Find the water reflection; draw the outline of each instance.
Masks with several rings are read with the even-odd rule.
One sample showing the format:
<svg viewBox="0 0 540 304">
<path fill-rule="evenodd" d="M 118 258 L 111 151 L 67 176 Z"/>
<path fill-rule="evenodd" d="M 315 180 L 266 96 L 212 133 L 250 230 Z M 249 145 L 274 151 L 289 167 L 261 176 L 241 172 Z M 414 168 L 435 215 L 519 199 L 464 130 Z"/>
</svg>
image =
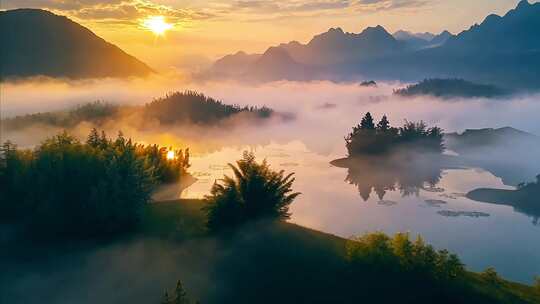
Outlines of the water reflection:
<svg viewBox="0 0 540 304">
<path fill-rule="evenodd" d="M 431 155 L 413 156 L 394 155 L 385 157 L 369 156 L 339 159 L 331 162 L 334 166 L 347 169 L 347 176 L 345 181 L 350 184 L 356 186 L 360 195 L 364 201 L 368 201 L 372 195 L 376 195 L 379 201 L 383 201 L 388 191 L 399 191 L 402 197 L 411 196 L 418 196 L 420 190 L 424 190 L 428 192 L 444 192 L 444 189 L 436 187 L 441 179 L 443 170 L 450 168 L 446 156 Z"/>
</svg>

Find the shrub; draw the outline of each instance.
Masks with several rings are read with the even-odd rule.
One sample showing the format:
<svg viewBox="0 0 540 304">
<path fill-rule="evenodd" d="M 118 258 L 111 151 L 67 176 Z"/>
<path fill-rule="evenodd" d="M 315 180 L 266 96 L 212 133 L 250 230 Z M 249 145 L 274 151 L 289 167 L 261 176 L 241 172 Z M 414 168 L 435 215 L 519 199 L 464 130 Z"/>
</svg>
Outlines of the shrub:
<svg viewBox="0 0 540 304">
<path fill-rule="evenodd" d="M 452 280 L 461 277 L 465 271 L 464 266 L 456 255 L 452 254 L 445 250 L 436 252 L 431 245 L 426 245 L 420 236 L 413 242 L 410 241 L 409 234 L 405 233 L 398 233 L 392 238 L 383 233 L 378 232 L 365 235 L 361 237 L 351 239 L 347 244 L 347 256 L 351 265 L 356 266 L 361 266 L 362 269 L 370 269 L 375 272 L 395 271 L 399 269 L 420 276 L 427 276 L 434 279 L 443 281 Z"/>
<path fill-rule="evenodd" d="M 209 195 L 205 198 L 208 204 L 205 210 L 208 216 L 208 229 L 213 230 L 219 230 L 227 228 L 232 228 L 251 220 L 266 218 L 284 220 L 290 218 L 289 206 L 300 193 L 292 193 L 293 173 L 286 175 L 283 170 L 278 172 L 271 170 L 267 162 L 257 163 L 253 154 L 244 152 L 243 158 L 237 162 L 237 166 L 229 164 L 234 173 L 234 177 L 225 176 L 221 182 L 214 184 Z"/>
</svg>

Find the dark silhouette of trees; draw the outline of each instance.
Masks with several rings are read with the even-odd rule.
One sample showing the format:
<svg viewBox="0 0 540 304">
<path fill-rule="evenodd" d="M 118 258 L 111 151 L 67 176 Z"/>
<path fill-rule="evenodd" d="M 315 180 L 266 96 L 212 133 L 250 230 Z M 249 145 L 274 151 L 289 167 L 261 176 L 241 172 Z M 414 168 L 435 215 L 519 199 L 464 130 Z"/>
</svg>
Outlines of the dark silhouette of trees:
<svg viewBox="0 0 540 304">
<path fill-rule="evenodd" d="M 371 114 L 368 112 L 363 118 L 359 126 L 354 127 L 352 132 L 345 138 L 347 148 L 349 156 L 361 155 L 384 154 L 391 152 L 395 152 L 400 149 L 404 152 L 410 151 L 419 152 L 442 153 L 445 148 L 443 142 L 443 130 L 438 127 L 434 127 L 428 128 L 424 122 L 412 122 L 406 121 L 402 127 L 398 128 L 391 127 L 385 114 L 375 127 Z"/>
<path fill-rule="evenodd" d="M 374 130 L 375 128 L 374 121 L 369 111 L 361 120 L 360 129 L 365 130 Z"/>
<path fill-rule="evenodd" d="M 193 91 L 187 91 L 183 92 L 177 92 L 167 95 L 163 98 L 156 99 L 144 107 L 144 117 L 147 119 L 153 119 L 157 120 L 162 124 L 187 123 L 205 124 L 214 123 L 221 120 L 243 112 L 253 114 L 257 117 L 264 118 L 270 117 L 273 113 L 272 109 L 265 107 L 241 107 L 237 105 L 227 105 L 222 102 Z"/>
<path fill-rule="evenodd" d="M 194 302 L 190 300 L 184 286 L 180 280 L 178 280 L 173 295 L 169 295 L 169 292 L 166 290 L 162 299 L 160 302 L 162 304 L 189 304 L 193 303 L 197 304 L 199 303 L 198 301 Z"/>
<path fill-rule="evenodd" d="M 2 145 L 2 164 L 0 168 L 0 180 L 2 187 L 0 194 L 0 220 L 11 221 L 24 225 L 34 234 L 65 236 L 105 236 L 130 231 L 138 224 L 144 205 L 148 203 L 155 187 L 161 183 L 176 181 L 184 175 L 189 164 L 189 153 L 183 154 L 178 150 L 176 159 L 170 160 L 166 159 L 166 150 L 156 146 L 143 146 L 134 143 L 120 133 L 115 140 L 108 139 L 103 132 L 100 137 L 94 128 L 89 135 L 86 143 L 82 143 L 65 132 L 46 140 L 33 150 L 20 150 L 9 142 Z"/>
<path fill-rule="evenodd" d="M 495 86 L 491 85 L 478 84 L 461 79 L 425 79 L 419 83 L 411 85 L 401 89 L 394 90 L 394 94 L 404 96 L 409 96 L 428 95 L 445 98 L 458 97 L 472 98 L 473 97 L 484 97 L 488 98 L 495 97 L 507 94 L 505 91 Z"/>
<path fill-rule="evenodd" d="M 290 218 L 289 206 L 300 193 L 293 193 L 292 186 L 294 180 L 293 173 L 286 175 L 283 170 L 278 172 L 271 170 L 267 162 L 257 163 L 252 153 L 244 152 L 243 158 L 237 162 L 237 166 L 229 164 L 234 173 L 234 177 L 225 176 L 220 183 L 215 183 L 211 190 L 211 194 L 206 197 L 208 205 L 205 209 L 208 217 L 208 228 L 214 231 L 236 227 L 248 221 L 266 218 L 284 220 Z"/>
<path fill-rule="evenodd" d="M 200 93 L 192 91 L 170 93 L 162 98 L 158 98 L 143 106 L 128 106 L 116 105 L 100 101 L 80 105 L 71 110 L 30 114 L 2 120 L 3 126 L 9 130 L 23 129 L 33 125 L 48 125 L 65 128 L 72 128 L 83 122 L 89 122 L 99 127 L 108 120 L 127 118 L 126 122 L 133 123 L 134 127 L 141 128 L 149 125 L 154 127 L 156 122 L 165 125 L 178 124 L 178 125 L 194 123 L 204 125 L 214 124 L 242 113 L 248 117 L 264 119 L 272 116 L 275 112 L 267 107 L 229 105 Z"/>
</svg>

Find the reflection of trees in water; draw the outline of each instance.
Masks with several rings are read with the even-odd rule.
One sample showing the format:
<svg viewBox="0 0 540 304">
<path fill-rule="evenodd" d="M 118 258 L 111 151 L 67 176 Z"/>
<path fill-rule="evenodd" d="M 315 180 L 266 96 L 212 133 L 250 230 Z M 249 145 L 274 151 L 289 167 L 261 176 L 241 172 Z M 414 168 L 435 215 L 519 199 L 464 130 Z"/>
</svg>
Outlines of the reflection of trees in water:
<svg viewBox="0 0 540 304">
<path fill-rule="evenodd" d="M 404 157 L 389 157 L 385 158 L 377 157 L 370 157 L 366 158 L 357 158 L 338 161 L 337 166 L 341 167 L 345 167 L 349 170 L 345 181 L 357 187 L 361 197 L 367 201 L 374 191 L 379 200 L 383 200 L 388 191 L 399 191 L 403 197 L 414 195 L 418 195 L 420 190 L 426 187 L 434 187 L 440 182 L 443 167 L 436 157 L 416 157 L 412 158 Z"/>
</svg>

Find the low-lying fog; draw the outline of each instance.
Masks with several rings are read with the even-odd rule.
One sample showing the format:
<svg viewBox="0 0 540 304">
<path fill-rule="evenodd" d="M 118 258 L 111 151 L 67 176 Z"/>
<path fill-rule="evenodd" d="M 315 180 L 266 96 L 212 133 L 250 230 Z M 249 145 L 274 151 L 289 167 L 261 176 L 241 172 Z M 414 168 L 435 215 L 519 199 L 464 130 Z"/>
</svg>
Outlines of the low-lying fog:
<svg viewBox="0 0 540 304">
<path fill-rule="evenodd" d="M 128 136 L 140 142 L 153 143 L 180 148 L 189 146 L 193 153 L 191 172 L 200 180 L 183 192 L 182 197 L 201 197 L 207 193 L 213 181 L 230 172 L 225 165 L 239 158 L 243 150 L 253 150 L 259 159 L 267 158 L 273 168 L 296 172 L 295 190 L 303 193 L 292 206 L 292 221 L 298 224 L 347 237 L 369 231 L 379 230 L 391 233 L 402 231 L 421 234 L 437 247 L 457 252 L 470 269 L 480 270 L 493 265 L 505 278 L 527 282 L 540 273 L 540 225 L 533 224 L 538 215 L 520 213 L 511 207 L 474 202 L 464 197 L 464 193 L 479 187 L 513 188 L 504 182 L 504 171 L 473 167 L 437 169 L 432 178 L 438 182 L 433 185 L 418 185 L 406 177 L 384 177 L 372 167 L 357 170 L 333 167 L 328 162 L 346 155 L 344 137 L 368 110 L 378 120 L 385 113 L 393 126 L 401 125 L 405 119 L 413 121 L 423 120 L 429 125 L 438 125 L 448 132 L 461 131 L 466 129 L 510 126 L 540 136 L 540 94 L 521 95 L 505 99 L 460 99 L 444 100 L 430 97 L 402 98 L 391 95 L 394 89 L 405 85 L 400 83 L 381 83 L 375 88 L 360 87 L 357 83 L 339 84 L 328 82 L 299 83 L 286 81 L 254 86 L 223 82 L 194 84 L 173 78 L 162 77 L 151 80 L 111 80 L 65 83 L 54 81 L 2 84 L 2 118 L 29 113 L 58 110 L 98 100 L 126 104 L 143 104 L 172 91 L 196 90 L 229 104 L 269 106 L 279 112 L 289 113 L 293 119 L 268 121 L 264 123 L 242 122 L 223 128 L 193 126 L 140 130 L 122 125 L 121 121 L 107 123 L 107 131 L 112 135 L 120 129 Z M 26 130 L 2 134 L 2 140 L 10 139 L 23 146 L 31 146 L 60 130 L 38 126 Z M 537 157 L 525 153 L 519 162 L 531 165 L 518 177 L 530 182 L 540 171 Z M 83 138 L 91 126 L 84 124 L 72 131 Z M 504 159 L 492 161 L 504 164 Z"/>
</svg>

